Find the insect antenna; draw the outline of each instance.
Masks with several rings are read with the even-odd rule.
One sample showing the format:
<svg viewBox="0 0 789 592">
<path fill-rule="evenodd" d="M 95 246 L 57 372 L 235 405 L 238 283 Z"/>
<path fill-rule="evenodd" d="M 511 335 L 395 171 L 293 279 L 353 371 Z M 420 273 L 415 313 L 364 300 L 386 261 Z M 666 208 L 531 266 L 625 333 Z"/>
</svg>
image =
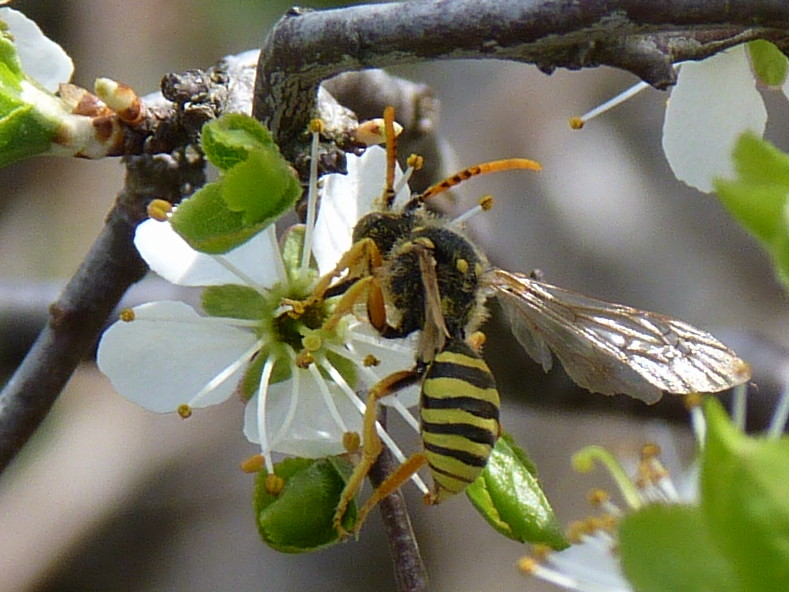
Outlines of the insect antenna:
<svg viewBox="0 0 789 592">
<path fill-rule="evenodd" d="M 445 191 L 473 177 L 480 175 L 516 169 L 522 169 L 539 171 L 542 168 L 540 164 L 533 160 L 521 158 L 513 158 L 487 162 L 466 168 L 430 187 L 424 192 L 413 197 L 406 206 L 406 210 L 411 210 L 416 208 L 428 199 Z"/>
<path fill-rule="evenodd" d="M 386 143 L 386 184 L 384 190 L 384 201 L 387 210 L 391 209 L 393 203 L 396 195 L 394 188 L 395 170 L 397 151 L 397 141 L 394 124 L 395 112 L 393 106 L 387 106 L 384 111 L 384 127 Z"/>
</svg>

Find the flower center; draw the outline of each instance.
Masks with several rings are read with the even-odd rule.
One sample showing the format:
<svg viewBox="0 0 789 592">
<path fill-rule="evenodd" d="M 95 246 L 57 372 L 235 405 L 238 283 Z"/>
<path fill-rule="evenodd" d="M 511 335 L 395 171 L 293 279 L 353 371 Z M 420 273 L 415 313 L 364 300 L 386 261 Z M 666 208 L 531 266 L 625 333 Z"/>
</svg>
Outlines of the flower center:
<svg viewBox="0 0 789 592">
<path fill-rule="evenodd" d="M 297 315 L 291 310 L 286 310 L 273 319 L 272 329 L 274 339 L 278 342 L 289 345 L 295 351 L 301 351 L 304 346 L 303 342 L 305 335 L 315 330 L 320 329 L 329 315 L 329 307 L 325 301 L 319 301 L 315 303 L 305 307 L 301 313 Z"/>
</svg>

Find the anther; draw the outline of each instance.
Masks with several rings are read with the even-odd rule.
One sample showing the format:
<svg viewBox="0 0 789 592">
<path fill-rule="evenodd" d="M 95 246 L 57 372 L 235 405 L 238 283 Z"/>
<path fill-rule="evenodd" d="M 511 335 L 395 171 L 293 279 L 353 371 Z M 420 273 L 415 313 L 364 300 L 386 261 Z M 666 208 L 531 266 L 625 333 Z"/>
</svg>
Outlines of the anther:
<svg viewBox="0 0 789 592">
<path fill-rule="evenodd" d="M 284 298 L 283 298 L 280 303 L 281 306 L 290 306 L 291 310 L 287 312 L 288 316 L 295 319 L 301 317 L 304 313 L 306 308 L 304 303 L 302 301 Z"/>
<path fill-rule="evenodd" d="M 372 354 L 367 354 L 363 360 L 363 365 L 366 367 L 371 367 L 378 366 L 382 361 L 376 357 Z"/>
<path fill-rule="evenodd" d="M 192 409 L 190 405 L 186 404 L 182 404 L 178 406 L 177 411 L 178 415 L 183 419 L 188 419 L 192 414 Z"/>
<path fill-rule="evenodd" d="M 696 393 L 692 393 L 684 395 L 683 400 L 684 405 L 689 411 L 702 405 L 704 398 L 702 394 Z"/>
<path fill-rule="evenodd" d="M 256 473 L 260 471 L 263 467 L 265 463 L 265 460 L 262 454 L 255 454 L 241 462 L 240 465 L 241 470 L 246 473 Z"/>
<path fill-rule="evenodd" d="M 659 456 L 661 451 L 659 445 L 652 443 L 647 443 L 642 446 L 641 451 L 641 460 L 646 461 L 651 460 Z"/>
<path fill-rule="evenodd" d="M 569 125 L 574 130 L 579 130 L 583 128 L 586 122 L 604 113 L 632 97 L 648 87 L 648 83 L 640 82 L 581 116 L 574 116 L 569 119 Z"/>
<path fill-rule="evenodd" d="M 319 118 L 314 118 L 309 122 L 308 129 L 310 133 L 319 133 L 317 134 L 323 133 L 325 129 L 325 125 L 323 121 Z"/>
<path fill-rule="evenodd" d="M 162 199 L 154 199 L 146 206 L 147 215 L 152 219 L 162 222 L 166 221 L 173 210 L 173 207 L 171 203 Z"/>
<path fill-rule="evenodd" d="M 311 352 L 305 351 L 301 351 L 297 356 L 295 360 L 296 366 L 303 369 L 308 368 L 315 361 L 314 357 Z"/>
<path fill-rule="evenodd" d="M 422 169 L 424 165 L 424 159 L 421 155 L 415 154 L 411 154 L 406 161 L 407 166 L 412 169 L 416 171 Z"/>
<path fill-rule="evenodd" d="M 273 496 L 277 496 L 281 493 L 285 486 L 285 480 L 281 477 L 273 473 L 269 473 L 266 477 L 264 486 L 267 493 Z"/>
<path fill-rule="evenodd" d="M 594 489 L 589 492 L 588 497 L 588 502 L 594 506 L 600 506 L 607 502 L 610 498 L 610 495 L 605 490 L 599 489 Z"/>
<path fill-rule="evenodd" d="M 119 315 L 119 319 L 124 322 L 130 322 L 135 321 L 136 315 L 133 309 L 129 308 L 125 308 L 120 311 Z"/>
<path fill-rule="evenodd" d="M 465 274 L 469 271 L 469 265 L 468 261 L 462 258 L 458 258 L 456 261 L 456 268 L 460 273 Z"/>
<path fill-rule="evenodd" d="M 532 575 L 537 571 L 540 566 L 539 562 L 531 556 L 526 556 L 519 559 L 518 564 L 518 569 L 523 573 L 527 575 Z"/>
<path fill-rule="evenodd" d="M 361 446 L 361 439 L 360 435 L 356 432 L 349 431 L 344 433 L 342 437 L 342 444 L 344 449 L 349 453 L 353 453 L 359 450 Z"/>
<path fill-rule="evenodd" d="M 459 225 L 467 221 L 467 220 L 480 213 L 489 211 L 493 206 L 495 200 L 493 196 L 488 194 L 480 198 L 477 205 L 475 207 L 471 208 L 453 220 L 452 221 L 452 225 Z"/>
</svg>

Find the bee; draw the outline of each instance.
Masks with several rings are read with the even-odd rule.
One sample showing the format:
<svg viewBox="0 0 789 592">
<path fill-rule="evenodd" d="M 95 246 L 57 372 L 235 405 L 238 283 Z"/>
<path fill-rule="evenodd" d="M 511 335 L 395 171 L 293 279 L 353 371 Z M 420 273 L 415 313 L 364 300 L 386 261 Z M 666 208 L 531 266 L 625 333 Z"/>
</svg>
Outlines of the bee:
<svg viewBox="0 0 789 592">
<path fill-rule="evenodd" d="M 435 483 L 425 502 L 436 504 L 462 491 L 480 475 L 501 432 L 498 393 L 492 373 L 481 355 L 480 326 L 487 316 L 485 301 L 496 295 L 520 344 L 547 371 L 551 368 L 553 351 L 575 383 L 591 391 L 606 394 L 624 393 L 652 404 L 665 393 L 720 392 L 750 379 L 750 367 L 711 335 L 684 322 L 666 316 L 600 300 L 559 288 L 531 277 L 491 266 L 482 252 L 445 218 L 426 212 L 425 201 L 473 176 L 510 169 L 540 169 L 537 163 L 524 159 L 512 159 L 481 164 L 464 170 L 410 198 L 399 211 L 394 211 L 395 133 L 393 108 L 387 108 L 384 115 L 387 146 L 387 168 L 382 210 L 364 215 L 354 227 L 352 248 L 342 256 L 335 269 L 319 280 L 305 307 L 328 297 L 341 296 L 326 326 L 333 326 L 363 302 L 371 325 L 385 338 L 403 337 L 420 330 L 415 367 L 389 375 L 370 389 L 364 418 L 362 456 L 344 490 L 333 521 L 336 528 L 382 449 L 375 425 L 378 401 L 408 386 L 419 384 L 422 450 L 411 456 L 375 490 L 358 514 L 357 531 L 371 508 L 427 463 Z"/>
</svg>

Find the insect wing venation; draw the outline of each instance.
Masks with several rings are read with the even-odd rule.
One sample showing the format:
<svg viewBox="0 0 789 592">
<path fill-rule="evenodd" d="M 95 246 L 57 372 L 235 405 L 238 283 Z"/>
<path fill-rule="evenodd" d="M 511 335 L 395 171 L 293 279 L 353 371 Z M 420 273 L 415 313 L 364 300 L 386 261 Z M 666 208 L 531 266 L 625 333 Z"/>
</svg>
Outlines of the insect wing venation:
<svg viewBox="0 0 789 592">
<path fill-rule="evenodd" d="M 649 403 L 657 401 L 663 393 L 719 392 L 750 379 L 749 366 L 712 336 L 684 322 L 661 315 L 595 299 L 532 279 L 524 275 L 497 269 L 493 271 L 491 281 L 502 307 L 512 321 L 516 337 L 528 352 L 545 367 L 545 345 L 557 355 L 571 378 L 582 387 L 605 394 L 625 393 Z"/>
</svg>

